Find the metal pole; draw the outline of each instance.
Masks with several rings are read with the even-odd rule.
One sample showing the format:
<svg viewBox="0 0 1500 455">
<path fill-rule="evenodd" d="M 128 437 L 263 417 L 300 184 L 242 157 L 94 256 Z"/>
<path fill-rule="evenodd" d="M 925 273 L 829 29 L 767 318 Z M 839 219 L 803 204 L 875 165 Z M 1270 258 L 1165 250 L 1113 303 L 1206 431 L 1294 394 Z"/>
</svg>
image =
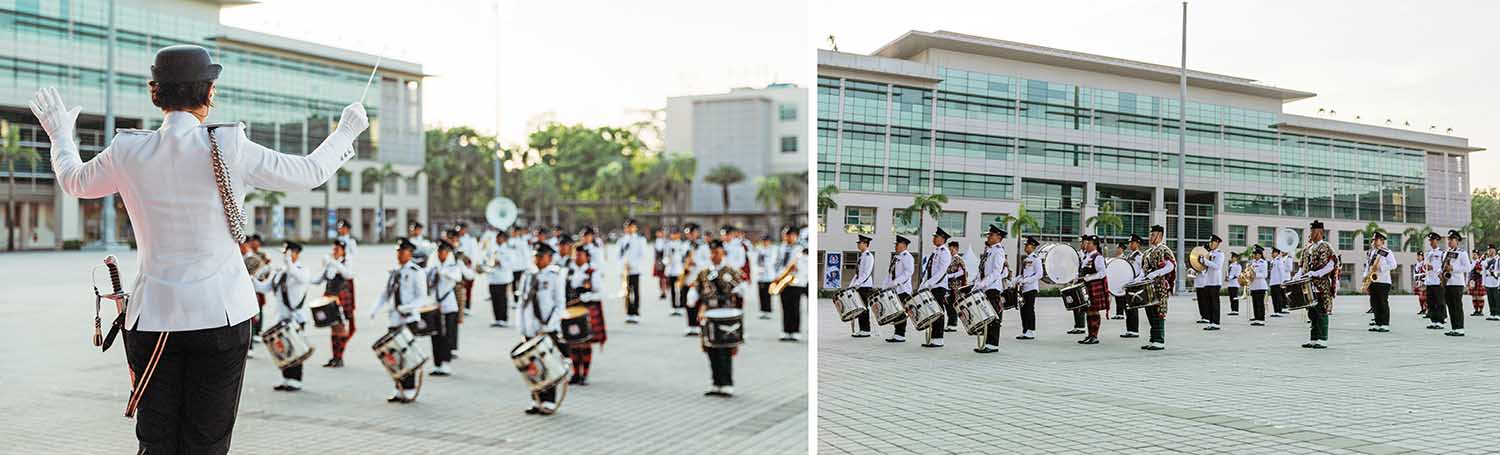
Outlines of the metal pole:
<svg viewBox="0 0 1500 455">
<path fill-rule="evenodd" d="M 112 143 L 116 123 L 114 105 L 115 75 L 116 71 L 115 64 L 116 30 L 115 0 L 109 0 L 108 5 L 108 31 L 106 69 L 104 142 L 106 146 Z M 115 228 L 116 221 L 115 198 L 113 194 L 102 198 L 101 220 L 102 224 L 100 246 L 107 250 L 117 245 L 117 238 Z"/>
<path fill-rule="evenodd" d="M 1187 8 L 1188 4 L 1185 0 L 1182 5 L 1182 27 L 1179 108 L 1178 174 L 1177 203 L 1178 218 L 1177 227 L 1178 238 L 1177 249 L 1178 266 L 1181 272 L 1177 274 L 1177 282 L 1176 288 L 1181 292 L 1185 292 L 1185 264 L 1186 259 L 1185 240 L 1185 220 L 1186 216 L 1185 197 L 1185 125 L 1187 81 L 1186 57 L 1187 23 Z"/>
<path fill-rule="evenodd" d="M 495 172 L 494 197 L 502 197 L 502 187 L 503 167 L 501 162 L 504 157 L 500 147 L 501 123 L 500 61 L 501 51 L 500 2 L 497 0 L 494 6 L 495 18 L 495 25 L 494 29 L 495 37 L 496 54 L 494 59 L 495 89 L 495 134 L 496 144 L 494 172 Z"/>
</svg>

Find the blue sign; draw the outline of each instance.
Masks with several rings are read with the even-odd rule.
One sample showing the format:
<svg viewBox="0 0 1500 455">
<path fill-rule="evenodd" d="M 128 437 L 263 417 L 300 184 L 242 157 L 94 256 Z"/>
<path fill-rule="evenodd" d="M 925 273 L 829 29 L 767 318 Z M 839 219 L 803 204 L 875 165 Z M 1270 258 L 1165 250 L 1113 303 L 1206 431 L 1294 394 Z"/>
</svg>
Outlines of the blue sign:
<svg viewBox="0 0 1500 455">
<path fill-rule="evenodd" d="M 824 262 L 825 266 L 825 270 L 822 284 L 822 288 L 831 290 L 841 288 L 842 256 L 842 252 L 826 252 Z"/>
</svg>

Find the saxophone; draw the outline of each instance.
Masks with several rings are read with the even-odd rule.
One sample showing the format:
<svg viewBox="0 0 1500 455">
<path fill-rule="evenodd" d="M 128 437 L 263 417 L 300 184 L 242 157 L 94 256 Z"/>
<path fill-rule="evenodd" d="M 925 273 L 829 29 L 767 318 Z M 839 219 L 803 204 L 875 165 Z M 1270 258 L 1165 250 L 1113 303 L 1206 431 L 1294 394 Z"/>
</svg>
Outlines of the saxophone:
<svg viewBox="0 0 1500 455">
<path fill-rule="evenodd" d="M 1371 285 L 1377 278 L 1379 271 L 1377 267 L 1378 266 L 1379 250 L 1373 250 L 1370 261 L 1367 265 L 1367 272 L 1363 280 L 1359 291 L 1363 293 L 1368 293 Z"/>
<path fill-rule="evenodd" d="M 1449 281 L 1453 274 L 1453 267 L 1451 261 L 1457 254 L 1451 251 L 1446 253 L 1442 265 L 1442 270 L 1441 274 L 1442 284 L 1445 285 Z"/>
<path fill-rule="evenodd" d="M 1257 278 L 1252 263 L 1245 267 L 1238 277 L 1238 282 L 1242 288 L 1247 288 L 1250 282 Z"/>
</svg>

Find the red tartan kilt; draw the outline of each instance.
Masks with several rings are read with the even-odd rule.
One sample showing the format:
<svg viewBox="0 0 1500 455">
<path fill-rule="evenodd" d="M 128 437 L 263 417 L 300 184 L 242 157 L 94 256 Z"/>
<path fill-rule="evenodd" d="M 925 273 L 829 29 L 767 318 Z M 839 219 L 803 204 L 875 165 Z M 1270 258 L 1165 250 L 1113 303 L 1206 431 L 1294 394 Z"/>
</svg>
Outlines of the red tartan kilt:
<svg viewBox="0 0 1500 455">
<path fill-rule="evenodd" d="M 582 302 L 588 311 L 588 319 L 592 336 L 589 341 L 592 343 L 598 343 L 602 345 L 607 340 L 605 323 L 602 306 L 602 302 Z"/>
<path fill-rule="evenodd" d="M 1092 281 L 1085 282 L 1085 288 L 1090 301 L 1090 306 L 1084 309 L 1090 311 L 1107 311 L 1110 306 L 1110 301 L 1111 295 L 1108 289 L 1107 279 L 1100 279 Z"/>
<path fill-rule="evenodd" d="M 1471 282 L 1469 293 L 1472 297 L 1484 297 L 1487 295 L 1487 291 L 1480 282 Z"/>
</svg>

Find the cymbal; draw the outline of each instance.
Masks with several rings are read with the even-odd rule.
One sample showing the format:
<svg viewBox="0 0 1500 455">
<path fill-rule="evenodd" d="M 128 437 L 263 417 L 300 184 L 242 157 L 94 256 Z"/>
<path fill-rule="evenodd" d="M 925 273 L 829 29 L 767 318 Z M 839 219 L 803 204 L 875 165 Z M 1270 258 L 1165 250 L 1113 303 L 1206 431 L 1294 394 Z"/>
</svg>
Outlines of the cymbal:
<svg viewBox="0 0 1500 455">
<path fill-rule="evenodd" d="M 1202 262 L 1209 255 L 1209 251 L 1205 247 L 1199 246 L 1192 249 L 1189 254 L 1189 264 L 1195 271 L 1202 272 L 1207 266 Z"/>
</svg>

